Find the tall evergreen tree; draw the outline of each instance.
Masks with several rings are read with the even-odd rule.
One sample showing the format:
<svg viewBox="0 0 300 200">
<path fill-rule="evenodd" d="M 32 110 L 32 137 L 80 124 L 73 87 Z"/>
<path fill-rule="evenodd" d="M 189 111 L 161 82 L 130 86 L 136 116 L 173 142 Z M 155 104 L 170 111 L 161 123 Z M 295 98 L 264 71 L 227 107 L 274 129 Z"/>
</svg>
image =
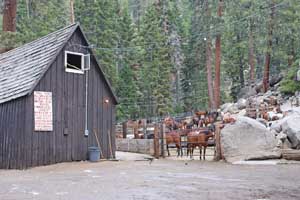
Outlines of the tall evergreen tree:
<svg viewBox="0 0 300 200">
<path fill-rule="evenodd" d="M 141 80 L 139 84 L 147 107 L 145 107 L 145 112 L 152 116 L 159 115 L 161 116 L 171 112 L 172 111 L 171 98 L 170 73 L 171 75 L 171 60 L 167 40 L 168 39 L 164 32 L 162 21 L 163 20 L 161 10 L 158 9 L 157 6 L 153 5 L 147 11 L 143 19 L 140 33 L 142 37 L 141 38 L 141 42 L 144 44 L 143 53 L 142 65 L 140 71 Z"/>
<path fill-rule="evenodd" d="M 74 4 L 75 6 L 75 12 L 76 20 L 79 21 L 90 42 L 90 43 L 94 45 L 94 51 L 99 61 L 103 68 L 106 75 L 111 82 L 114 88 L 117 84 L 117 77 L 118 73 L 117 62 L 118 57 L 116 52 L 118 51 L 118 46 L 120 42 L 120 39 L 118 31 L 118 27 L 120 15 L 120 7 L 117 0 L 100 0 L 102 1 L 88 0 L 83 1 L 79 0 L 76 0 Z"/>
</svg>

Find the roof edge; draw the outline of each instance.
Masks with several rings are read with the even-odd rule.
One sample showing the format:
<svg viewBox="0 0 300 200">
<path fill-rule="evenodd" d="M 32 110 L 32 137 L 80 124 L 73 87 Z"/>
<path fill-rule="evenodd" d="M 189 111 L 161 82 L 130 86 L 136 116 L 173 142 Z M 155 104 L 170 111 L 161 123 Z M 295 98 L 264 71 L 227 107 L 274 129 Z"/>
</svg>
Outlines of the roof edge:
<svg viewBox="0 0 300 200">
<path fill-rule="evenodd" d="M 69 40 L 73 35 L 76 30 L 79 26 L 79 23 L 74 23 L 76 24 L 73 24 L 57 31 L 53 32 L 53 33 L 64 30 L 64 29 L 69 28 L 72 26 L 74 26 L 72 31 L 71 31 L 69 35 L 65 41 L 65 42 L 59 49 L 53 57 L 52 59 L 44 70 L 41 74 L 41 75 L 36 81 L 33 85 L 29 92 L 28 91 L 28 95 L 31 95 L 33 92 L 35 88 L 43 77 L 44 77 L 46 73 L 50 67 L 55 61 L 57 57 L 62 50 L 65 46 Z M 46 35 L 48 36 L 52 34 L 51 32 L 50 34 Z"/>
<path fill-rule="evenodd" d="M 67 29 L 73 26 L 79 26 L 79 23 L 76 23 L 72 24 L 57 30 L 53 32 L 50 32 L 50 33 L 36 39 L 30 42 L 29 42 L 17 47 L 3 53 L 0 54 L 3 55 L 4 55 L 16 50 L 26 45 L 29 45 L 42 39 L 51 35 L 56 34 L 58 33 L 56 32 L 59 32 L 65 29 Z"/>
<path fill-rule="evenodd" d="M 115 93 L 112 88 L 112 86 L 106 77 L 98 61 L 97 60 L 97 59 L 90 47 L 88 47 L 88 48 L 96 63 L 104 79 L 104 80 L 108 87 L 117 105 L 118 103 L 119 105 L 119 101 Z M 83 31 L 80 26 L 79 24 L 77 27 L 80 31 L 83 36 L 84 39 L 87 44 L 89 45 L 89 43 Z"/>
</svg>

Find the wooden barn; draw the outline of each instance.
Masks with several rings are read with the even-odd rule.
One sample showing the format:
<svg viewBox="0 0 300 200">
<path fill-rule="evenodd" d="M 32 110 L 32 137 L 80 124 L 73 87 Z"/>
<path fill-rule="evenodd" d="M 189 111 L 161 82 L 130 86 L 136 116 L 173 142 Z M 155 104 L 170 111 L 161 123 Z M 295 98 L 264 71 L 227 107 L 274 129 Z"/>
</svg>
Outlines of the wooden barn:
<svg viewBox="0 0 300 200">
<path fill-rule="evenodd" d="M 20 169 L 63 162 L 86 160 L 89 146 L 98 146 L 96 134 L 100 143 L 103 158 L 111 158 L 115 156 L 115 137 L 114 128 L 117 99 L 111 87 L 93 53 L 88 47 L 89 45 L 79 25 L 74 24 L 52 33 L 37 40 L 0 55 L 0 169 Z"/>
</svg>

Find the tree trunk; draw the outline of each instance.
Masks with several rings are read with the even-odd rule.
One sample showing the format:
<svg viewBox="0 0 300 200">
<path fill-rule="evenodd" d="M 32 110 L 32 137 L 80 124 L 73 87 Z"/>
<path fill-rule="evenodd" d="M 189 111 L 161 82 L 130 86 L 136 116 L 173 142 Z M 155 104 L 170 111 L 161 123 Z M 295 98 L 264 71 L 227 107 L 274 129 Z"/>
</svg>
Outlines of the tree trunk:
<svg viewBox="0 0 300 200">
<path fill-rule="evenodd" d="M 15 0 L 4 0 L 4 4 L 3 19 L 3 32 L 16 32 L 16 17 L 17 5 L 17 1 Z"/>
<path fill-rule="evenodd" d="M 250 79 L 251 83 L 254 83 L 255 75 L 255 62 L 254 47 L 253 30 L 253 23 L 252 19 L 250 19 L 249 32 L 249 57 L 250 73 Z"/>
<path fill-rule="evenodd" d="M 26 0 L 26 3 L 27 15 L 28 20 L 30 17 L 30 13 L 29 4 L 29 0 Z"/>
<path fill-rule="evenodd" d="M 70 0 L 70 23 L 73 24 L 75 23 L 75 19 L 74 8 L 74 0 Z"/>
<path fill-rule="evenodd" d="M 221 33 L 218 33 L 216 37 L 215 46 L 216 47 L 215 54 L 216 59 L 215 68 L 215 79 L 214 83 L 215 89 L 214 87 L 215 97 L 215 105 L 217 109 L 219 107 L 221 102 L 220 97 L 220 77 L 221 59 Z M 222 15 L 223 4 L 223 0 L 219 0 L 218 7 L 218 13 L 217 13 L 219 18 L 221 19 Z"/>
<path fill-rule="evenodd" d="M 2 28 L 3 32 L 16 32 L 16 17 L 17 5 L 17 1 L 15 0 L 4 0 L 3 15 L 3 21 Z M 12 49 L 12 46 L 5 46 L 7 47 L 0 48 L 0 53 L 3 53 Z"/>
<path fill-rule="evenodd" d="M 208 32 L 206 40 L 206 62 L 207 78 L 208 90 L 209 104 L 209 108 L 213 110 L 216 108 L 215 106 L 213 90 L 212 70 L 212 57 L 211 40 L 209 31 L 210 27 L 209 23 L 207 23 L 207 32 Z M 209 7 L 208 0 L 206 0 L 205 3 L 206 12 L 207 22 L 211 21 L 209 20 L 211 15 L 210 16 L 210 11 Z"/>
<path fill-rule="evenodd" d="M 268 37 L 267 50 L 265 56 L 265 65 L 264 70 L 263 85 L 263 89 L 266 93 L 269 88 L 269 83 L 270 65 L 271 59 L 272 41 L 273 31 L 275 11 L 275 0 L 272 0 L 271 5 L 271 10 L 269 22 L 268 33 Z"/>
<path fill-rule="evenodd" d="M 240 85 L 242 89 L 244 86 L 245 81 L 244 74 L 243 58 L 243 55 L 239 46 L 237 49 L 238 50 L 239 60 L 239 67 Z M 241 34 L 240 31 L 237 35 L 237 43 L 240 43 L 241 41 L 241 37 L 243 37 L 239 34 Z"/>
</svg>

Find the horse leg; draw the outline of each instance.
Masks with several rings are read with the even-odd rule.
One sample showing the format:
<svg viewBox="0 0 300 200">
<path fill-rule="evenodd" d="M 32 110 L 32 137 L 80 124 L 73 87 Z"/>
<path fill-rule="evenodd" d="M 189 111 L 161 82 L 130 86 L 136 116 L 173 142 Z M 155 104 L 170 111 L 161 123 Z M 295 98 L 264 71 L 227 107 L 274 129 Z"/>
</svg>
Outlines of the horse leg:
<svg viewBox="0 0 300 200">
<path fill-rule="evenodd" d="M 202 147 L 203 146 L 199 145 L 200 156 L 200 160 L 202 160 L 202 157 L 201 159 L 202 155 Z"/>
<path fill-rule="evenodd" d="M 183 157 L 183 150 L 181 144 L 180 147 L 181 157 Z"/>
<path fill-rule="evenodd" d="M 169 147 L 167 143 L 167 150 L 168 156 L 170 156 Z"/>
<path fill-rule="evenodd" d="M 206 150 L 206 146 L 203 146 L 203 160 L 205 160 Z"/>
</svg>

